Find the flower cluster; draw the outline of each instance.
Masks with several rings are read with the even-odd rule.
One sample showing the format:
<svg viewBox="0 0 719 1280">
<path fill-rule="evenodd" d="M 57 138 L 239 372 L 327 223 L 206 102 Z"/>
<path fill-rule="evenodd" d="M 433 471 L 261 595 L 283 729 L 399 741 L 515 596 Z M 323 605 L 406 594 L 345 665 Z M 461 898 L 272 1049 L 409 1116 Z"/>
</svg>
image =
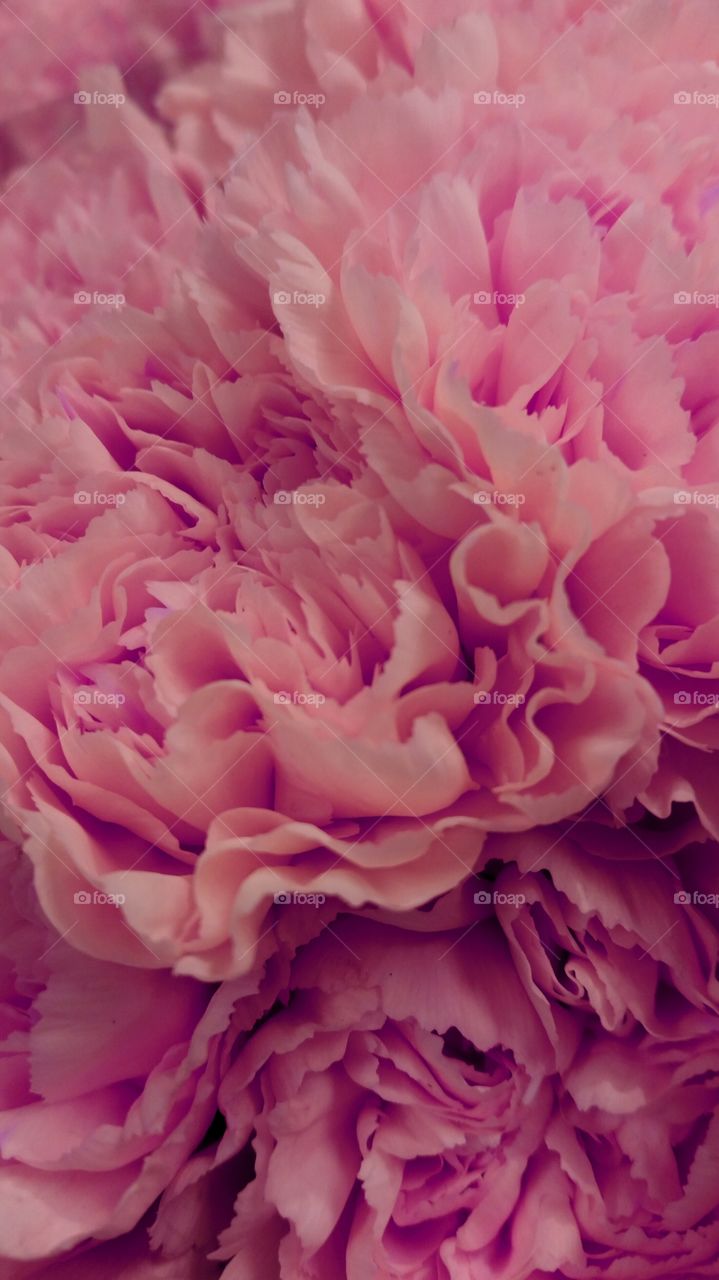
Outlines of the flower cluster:
<svg viewBox="0 0 719 1280">
<path fill-rule="evenodd" d="M 719 743 L 719 76 L 712 0 L 377 0 L 307 0 L 118 6 L 1 9 L 13 70 L 1 97 L 0 304 L 0 761 L 4 884 L 0 1185 L 13 1210 L 0 1230 L 0 1280 L 215 1280 L 400 1280 L 697 1280 L 719 1267 L 717 1194 L 719 811 L 713 758 Z"/>
</svg>

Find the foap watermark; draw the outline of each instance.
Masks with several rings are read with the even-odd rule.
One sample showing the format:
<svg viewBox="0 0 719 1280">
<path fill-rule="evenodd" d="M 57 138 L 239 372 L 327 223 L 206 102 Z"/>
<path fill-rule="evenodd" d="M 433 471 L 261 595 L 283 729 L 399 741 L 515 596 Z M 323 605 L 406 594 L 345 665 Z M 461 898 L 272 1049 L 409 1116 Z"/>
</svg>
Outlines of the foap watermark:
<svg viewBox="0 0 719 1280">
<path fill-rule="evenodd" d="M 695 305 L 719 307 L 719 293 L 715 292 L 704 292 L 695 290 L 693 291 L 679 291 L 674 293 L 674 305 Z"/>
<path fill-rule="evenodd" d="M 317 108 L 323 106 L 326 102 L 326 95 L 321 93 L 284 90 L 279 90 L 274 93 L 273 98 L 275 105 L 284 106 L 307 106 Z"/>
<path fill-rule="evenodd" d="M 273 292 L 273 304 L 281 306 L 288 305 L 300 305 L 313 306 L 317 308 L 325 304 L 326 300 L 326 295 L 318 292 L 288 291 L 281 290 Z"/>
<path fill-rule="evenodd" d="M 123 493 L 107 493 L 99 491 L 77 491 L 72 498 L 75 505 L 121 506 L 126 502 L 126 495 Z"/>
<path fill-rule="evenodd" d="M 277 505 L 296 505 L 319 506 L 324 505 L 326 499 L 326 495 L 319 493 L 298 490 L 294 491 L 279 490 L 274 493 L 273 501 Z"/>
<path fill-rule="evenodd" d="M 117 907 L 123 906 L 126 901 L 126 896 L 123 894 L 106 893 L 95 890 L 91 891 L 78 891 L 74 893 L 73 900 L 76 905 L 111 905 Z"/>
<path fill-rule="evenodd" d="M 708 93 L 696 90 L 691 91 L 685 90 L 676 92 L 673 96 L 674 104 L 685 106 L 689 105 L 719 107 L 719 94 L 715 93 Z"/>
<path fill-rule="evenodd" d="M 719 705 L 719 694 L 695 690 L 691 691 L 677 691 L 673 696 L 674 704 L 680 706 L 715 706 Z"/>
<path fill-rule="evenodd" d="M 475 705 L 495 705 L 520 706 L 524 704 L 525 700 L 524 695 L 513 693 L 505 693 L 497 691 L 478 691 L 474 693 L 473 698 Z"/>
<path fill-rule="evenodd" d="M 521 906 L 526 904 L 526 895 L 519 893 L 506 893 L 495 890 L 481 890 L 474 893 L 473 900 L 476 905 L 500 905 Z"/>
<path fill-rule="evenodd" d="M 286 705 L 319 706 L 325 703 L 326 699 L 324 695 L 314 692 L 307 693 L 294 690 L 296 691 L 279 691 L 273 695 L 273 702 L 277 705 Z"/>
<path fill-rule="evenodd" d="M 73 100 L 75 104 L 84 106 L 95 105 L 111 106 L 116 108 L 122 106 L 126 101 L 126 96 L 122 93 L 106 93 L 98 91 L 78 90 L 74 95 Z"/>
<path fill-rule="evenodd" d="M 326 901 L 326 897 L 323 893 L 283 890 L 274 894 L 274 903 L 281 906 L 298 905 L 308 905 L 316 907 L 323 905 Z"/>
<path fill-rule="evenodd" d="M 75 292 L 73 300 L 76 305 L 105 307 L 112 308 L 116 310 L 125 305 L 126 301 L 125 295 L 121 293 L 105 293 L 98 291 L 79 290 Z"/>
<path fill-rule="evenodd" d="M 676 491 L 673 498 L 674 504 L 683 505 L 719 506 L 719 494 L 690 491 Z"/>
<path fill-rule="evenodd" d="M 526 95 L 522 93 L 505 93 L 497 89 L 490 91 L 479 91 L 474 93 L 473 98 L 475 105 L 486 106 L 492 105 L 507 106 L 518 108 L 525 104 L 527 100 Z"/>
<path fill-rule="evenodd" d="M 523 493 L 513 492 L 489 491 L 484 490 L 473 494 L 473 502 L 477 505 L 485 506 L 494 505 L 518 506 L 523 505 L 526 501 L 526 497 Z"/>
<path fill-rule="evenodd" d="M 526 295 L 522 293 L 507 293 L 500 291 L 483 291 L 476 291 L 473 296 L 473 301 L 475 305 L 498 305 L 521 306 L 526 302 Z"/>
<path fill-rule="evenodd" d="M 719 894 L 713 893 L 708 894 L 697 891 L 686 891 L 682 890 L 674 893 L 674 904 L 687 906 L 692 905 L 709 905 L 715 907 L 719 907 Z"/>
<path fill-rule="evenodd" d="M 126 696 L 121 693 L 108 693 L 95 689 L 82 688 L 76 691 L 73 696 L 74 703 L 79 706 L 122 706 L 126 701 Z"/>
</svg>

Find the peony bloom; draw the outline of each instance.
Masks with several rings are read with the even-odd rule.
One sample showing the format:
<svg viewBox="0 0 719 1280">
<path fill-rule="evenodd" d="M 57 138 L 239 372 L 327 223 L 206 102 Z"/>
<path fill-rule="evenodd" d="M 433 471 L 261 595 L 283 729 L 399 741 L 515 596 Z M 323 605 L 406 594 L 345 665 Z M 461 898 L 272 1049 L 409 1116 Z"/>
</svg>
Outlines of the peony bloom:
<svg viewBox="0 0 719 1280">
<path fill-rule="evenodd" d="M 3 80 L 0 89 L 0 175 L 12 188 L 17 182 L 15 166 L 27 163 L 34 165 L 75 134 L 89 103 L 101 103 L 112 111 L 119 101 L 134 100 L 155 117 L 155 97 L 166 78 L 172 78 L 218 50 L 222 32 L 216 0 L 199 0 L 188 6 L 181 0 L 155 0 L 149 5 L 133 0 L 121 5 L 115 0 L 34 0 L 31 5 L 5 0 L 0 11 L 0 41 L 5 56 Z M 118 73 L 126 79 L 118 88 Z"/>
<path fill-rule="evenodd" d="M 718 1275 L 719 813 L 714 778 L 719 690 L 719 377 L 719 75 L 711 0 L 229 0 L 33 4 L 29 15 L 11 0 L 0 11 L 8 74 L 0 102 L 0 714 L 0 877 L 0 1280 L 593 1280 L 693 1280 Z"/>
<path fill-rule="evenodd" d="M 0 309 L 3 327 L 0 361 L 7 431 L 34 404 L 60 338 L 67 337 L 65 372 L 67 393 L 73 365 L 96 355 L 109 317 L 122 315 L 128 333 L 157 308 L 171 303 L 178 265 L 193 255 L 200 207 L 186 171 L 181 170 L 159 127 L 126 96 L 126 85 L 116 71 L 90 72 L 86 78 L 88 103 L 78 105 L 72 127 L 38 164 L 38 159 L 15 170 L 3 195 L 0 247 L 5 283 Z M 69 401 L 52 395 L 43 405 L 39 421 L 32 426 L 40 434 L 50 412 L 65 419 L 74 415 Z M 92 100 L 96 96 L 117 98 L 116 106 Z M 48 445 L 60 444 L 44 427 Z M 48 183 L 53 189 L 53 201 L 47 202 Z"/>
<path fill-rule="evenodd" d="M 54 113 L 73 97 L 78 81 L 99 66 L 110 62 L 122 72 L 134 72 L 134 83 L 148 93 L 156 91 L 163 78 L 195 59 L 208 55 L 217 42 L 218 24 L 212 17 L 216 0 L 205 0 L 189 7 L 180 0 L 155 0 L 151 7 L 133 0 L 129 6 L 111 0 L 53 3 L 49 0 L 36 0 L 31 7 L 5 2 L 0 17 L 0 37 L 7 60 L 0 99 L 0 123 L 6 126 L 42 106 Z"/>
<path fill-rule="evenodd" d="M 635 899 L 622 904 L 607 875 L 595 908 L 585 902 L 598 888 L 599 873 L 563 852 L 551 860 L 554 879 L 519 878 L 527 913 L 519 913 L 517 885 L 505 872 L 490 885 L 500 908 L 473 902 L 472 887 L 426 912 L 383 920 L 345 916 L 296 956 L 289 997 L 240 1047 L 219 1091 L 228 1130 L 216 1150 L 215 1168 L 220 1171 L 251 1137 L 256 1174 L 241 1191 L 216 1253 L 232 1280 L 264 1276 L 277 1253 L 282 1276 L 335 1277 L 506 1278 L 693 1277 L 715 1274 L 719 1256 L 719 1226 L 714 1179 L 717 1082 L 716 989 L 708 1009 L 710 978 L 702 961 L 688 968 L 670 1026 L 671 993 L 661 994 L 666 961 L 677 962 L 689 932 L 665 871 L 657 872 L 655 922 L 671 920 L 681 933 L 653 955 L 637 941 L 646 927 Z M 586 937 L 557 954 L 553 930 L 575 937 L 583 917 Z M 210 1193 L 197 1169 L 194 1212 Z M 159 1209 L 158 1226 L 173 1213 L 171 1190 Z"/>
<path fill-rule="evenodd" d="M 331 69 L 325 65 L 357 24 L 344 10 L 331 36 L 317 5 L 292 11 L 309 41 L 304 96 L 325 76 L 339 87 L 324 103 L 272 102 L 265 130 L 266 78 L 281 52 L 276 10 L 239 7 L 232 18 L 249 49 L 261 27 L 270 40 L 252 114 L 246 96 L 236 103 L 238 135 L 210 122 L 240 155 L 218 182 L 207 143 L 193 150 L 180 127 L 174 151 L 134 105 L 86 107 L 81 131 L 16 179 L 1 233 L 9 267 L 28 282 L 10 312 L 4 366 L 7 425 L 0 448 L 4 502 L 0 732 L 7 801 L 26 838 L 44 910 L 90 954 L 216 979 L 244 972 L 275 943 L 275 894 L 306 892 L 355 905 L 416 906 L 453 887 L 475 868 L 487 834 L 530 831 L 605 804 L 619 825 L 693 799 L 708 831 L 719 836 L 712 782 L 716 593 L 701 566 L 717 518 L 710 363 L 719 313 L 700 291 L 712 268 L 719 155 L 705 105 L 673 101 L 676 83 L 696 66 L 697 42 L 683 19 L 656 21 L 652 48 L 588 6 L 550 6 L 562 47 L 550 51 L 536 13 L 518 28 L 516 8 L 393 9 Z M 75 908 L 75 892 L 94 889 L 126 898 L 113 926 Z M 226 59 L 201 68 L 205 93 L 223 93 Z M 74 304 L 77 291 L 124 297 L 117 307 Z M 80 199 L 69 201 L 72 156 L 89 176 Z M 586 69 L 586 84 L 559 74 L 570 53 Z M 51 176 L 61 196 L 56 206 L 41 197 Z"/>
<path fill-rule="evenodd" d="M 232 993 L 149 970 L 134 973 L 130 983 L 126 968 L 85 957 L 48 927 L 31 888 L 28 863 L 7 843 L 2 849 L 0 867 L 3 878 L 0 1031 L 0 1195 L 4 1208 L 0 1230 L 0 1276 L 5 1280 L 50 1274 L 90 1280 L 102 1273 L 85 1251 L 93 1241 L 107 1241 L 132 1231 L 200 1143 L 215 1113 L 223 1042 L 233 1008 Z M 145 1244 L 129 1235 L 116 1254 L 117 1263 L 147 1254 L 146 1269 L 126 1273 L 140 1280 L 201 1274 L 154 1264 Z M 118 908 L 111 904 L 99 908 L 110 913 Z M 55 1259 L 47 1273 L 44 1260 Z"/>
<path fill-rule="evenodd" d="M 215 1276 L 259 1280 L 279 1265 L 287 1277 L 438 1275 L 534 1280 L 549 1273 L 573 1280 L 599 1276 L 694 1277 L 713 1274 L 719 1259 L 719 1225 L 715 1211 L 713 1114 L 717 1097 L 716 850 L 691 818 L 637 856 L 637 841 L 588 823 L 562 831 L 490 838 L 477 876 L 436 902 L 431 910 L 321 915 L 312 940 L 299 905 L 284 904 L 284 945 L 253 978 L 212 987 L 160 972 L 139 972 L 83 956 L 47 929 L 16 851 L 5 849 L 5 998 L 0 1181 L 16 1211 L 4 1223 L 0 1237 L 0 1276 L 9 1280 L 99 1280 L 109 1264 L 130 1280 L 214 1280 Z M 120 910 L 111 902 L 97 906 L 107 916 Z"/>
</svg>

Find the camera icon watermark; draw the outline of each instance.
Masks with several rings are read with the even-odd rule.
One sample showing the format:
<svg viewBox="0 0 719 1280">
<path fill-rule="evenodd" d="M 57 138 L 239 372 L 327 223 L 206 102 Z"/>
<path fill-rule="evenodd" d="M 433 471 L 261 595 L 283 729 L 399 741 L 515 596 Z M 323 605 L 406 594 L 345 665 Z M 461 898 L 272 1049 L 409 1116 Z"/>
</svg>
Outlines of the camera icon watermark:
<svg viewBox="0 0 719 1280">
<path fill-rule="evenodd" d="M 122 106 L 126 101 L 126 95 L 119 93 L 105 93 L 97 91 L 80 90 L 74 93 L 73 100 L 75 104 L 84 106 L 95 105 L 111 106 L 116 108 Z"/>
<path fill-rule="evenodd" d="M 719 292 L 688 291 L 684 290 L 675 292 L 673 296 L 674 304 L 684 306 L 689 305 L 708 306 L 719 307 Z"/>
<path fill-rule="evenodd" d="M 719 907 L 719 893 L 705 893 L 698 891 L 686 891 L 682 890 L 674 893 L 673 898 L 675 904 L 685 906 L 690 906 L 690 905 Z"/>
<path fill-rule="evenodd" d="M 98 291 L 77 290 L 74 295 L 73 300 L 76 305 L 107 307 L 117 310 L 126 304 L 126 298 L 124 294 L 120 293 L 105 293 Z"/>
<path fill-rule="evenodd" d="M 326 295 L 321 293 L 307 292 L 296 290 L 291 292 L 283 290 L 273 292 L 273 304 L 277 306 L 295 305 L 312 306 L 317 308 L 325 304 L 327 300 Z"/>
<path fill-rule="evenodd" d="M 122 706 L 126 701 L 126 696 L 121 693 L 108 693 L 95 689 L 82 688 L 75 691 L 73 695 L 73 701 L 76 706 Z"/>
<path fill-rule="evenodd" d="M 473 495 L 473 501 L 475 505 L 486 506 L 494 505 L 503 506 L 513 506 L 517 507 L 523 505 L 526 501 L 526 495 L 518 492 L 507 492 L 482 490 L 477 492 Z"/>
<path fill-rule="evenodd" d="M 522 93 L 505 93 L 496 89 L 492 91 L 478 91 L 473 94 L 473 100 L 475 105 L 486 106 L 494 105 L 515 107 L 515 109 L 524 105 L 527 100 L 526 95 Z"/>
<path fill-rule="evenodd" d="M 519 893 L 504 893 L 500 891 L 492 890 L 481 890 L 473 893 L 473 900 L 476 905 L 498 905 L 521 906 L 526 905 L 526 895 Z"/>
<path fill-rule="evenodd" d="M 275 905 L 285 906 L 296 905 L 307 905 L 317 907 L 323 905 L 326 901 L 326 896 L 322 893 L 284 890 L 274 893 L 274 901 Z"/>
<path fill-rule="evenodd" d="M 73 900 L 76 905 L 111 905 L 117 907 L 121 907 L 126 901 L 126 896 L 122 894 L 105 893 L 97 890 L 91 891 L 78 891 L 74 893 Z"/>
<path fill-rule="evenodd" d="M 273 702 L 278 705 L 320 706 L 326 702 L 326 696 L 319 693 L 313 692 L 307 693 L 295 690 L 293 691 L 282 691 L 276 692 L 273 696 Z"/>
<path fill-rule="evenodd" d="M 277 505 L 296 505 L 319 506 L 324 505 L 326 499 L 326 495 L 320 493 L 308 492 L 300 490 L 291 491 L 281 490 L 277 490 L 273 497 L 273 502 Z"/>
<path fill-rule="evenodd" d="M 685 690 L 676 692 L 673 696 L 674 704 L 680 706 L 715 706 L 719 705 L 719 694 L 695 690 L 690 692 Z"/>
<path fill-rule="evenodd" d="M 121 506 L 126 502 L 126 495 L 123 493 L 108 493 L 97 491 L 81 491 L 76 492 L 73 497 L 73 501 L 75 505 Z"/>
<path fill-rule="evenodd" d="M 299 91 L 279 90 L 274 93 L 273 98 L 274 104 L 280 106 L 305 106 L 317 108 L 323 106 L 326 102 L 326 95 L 312 92 L 306 93 Z"/>
<path fill-rule="evenodd" d="M 707 493 L 690 490 L 675 491 L 673 498 L 674 504 L 681 505 L 719 506 L 719 494 Z"/>
<path fill-rule="evenodd" d="M 525 700 L 524 695 L 513 693 L 509 694 L 497 691 L 478 691 L 474 693 L 473 698 L 475 705 L 497 705 L 520 706 L 524 704 Z"/>
<path fill-rule="evenodd" d="M 473 294 L 473 301 L 475 305 L 483 306 L 490 305 L 498 305 L 521 306 L 526 302 L 526 295 L 522 293 L 507 293 L 495 290 L 491 291 L 482 290 L 478 291 Z"/>
<path fill-rule="evenodd" d="M 687 105 L 719 107 L 719 94 L 715 93 L 707 93 L 695 90 L 691 91 L 684 90 L 675 92 L 673 96 L 674 105 Z"/>
</svg>

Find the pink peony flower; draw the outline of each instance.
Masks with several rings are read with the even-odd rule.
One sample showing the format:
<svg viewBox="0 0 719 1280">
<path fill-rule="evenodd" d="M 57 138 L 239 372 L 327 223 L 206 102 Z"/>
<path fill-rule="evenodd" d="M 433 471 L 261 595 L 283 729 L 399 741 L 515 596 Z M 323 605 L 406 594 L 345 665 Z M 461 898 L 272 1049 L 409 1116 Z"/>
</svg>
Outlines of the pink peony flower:
<svg viewBox="0 0 719 1280">
<path fill-rule="evenodd" d="M 44 926 L 16 852 L 5 850 L 5 879 L 12 884 L 3 931 L 6 979 L 0 1180 L 16 1210 L 0 1232 L 0 1276 L 99 1280 L 108 1265 L 129 1280 L 209 1279 L 267 1275 L 278 1263 L 286 1276 L 483 1275 L 538 1280 L 539 1275 L 659 1277 L 712 1275 L 719 1258 L 713 1167 L 717 1008 L 716 851 L 692 819 L 667 831 L 639 858 L 636 839 L 582 822 L 570 837 L 558 831 L 490 838 L 479 875 L 425 911 L 324 916 L 322 936 L 303 944 L 296 920 L 303 908 L 284 905 L 287 945 L 253 978 L 212 988 L 161 973 L 137 972 L 82 956 Z M 224 1124 L 206 1134 L 217 1103 Z"/>
<path fill-rule="evenodd" d="M 137 86 L 150 86 L 193 59 L 208 55 L 217 41 L 218 25 L 212 16 L 216 0 L 202 0 L 201 4 L 186 6 L 179 0 L 156 0 L 151 7 L 134 1 L 125 7 L 112 0 L 98 0 L 94 3 L 52 3 L 48 0 L 36 0 L 32 7 L 7 1 L 0 15 L 0 37 L 7 59 L 0 100 L 0 122 L 7 123 L 41 105 L 55 110 L 75 92 L 77 79 L 103 64 L 112 63 L 121 71 L 134 72 Z"/>
<path fill-rule="evenodd" d="M 553 880 L 519 879 L 528 907 L 498 906 L 506 938 L 489 906 L 473 904 L 471 885 L 463 896 L 396 921 L 346 917 L 299 953 L 293 968 L 290 999 L 242 1045 L 220 1088 L 220 1105 L 229 1127 L 215 1154 L 219 1171 L 252 1135 L 256 1175 L 241 1191 L 214 1257 L 229 1262 L 224 1275 L 235 1280 L 267 1274 L 277 1253 L 282 1276 L 346 1277 L 513 1277 L 692 1277 L 715 1274 L 719 1253 L 719 1228 L 714 1181 L 717 1061 L 716 989 L 710 1013 L 706 1001 L 714 977 L 691 965 L 684 978 L 679 1020 L 669 1028 L 670 994 L 661 995 L 666 960 L 675 965 L 688 934 L 666 870 L 656 875 L 654 923 L 670 921 L 683 932 L 653 954 L 640 949 L 647 922 L 632 891 L 633 868 L 615 889 L 607 875 L 591 909 L 586 902 L 598 889 L 600 868 L 560 851 L 551 861 Z M 569 950 L 555 952 L 550 929 L 561 920 Z M 511 900 L 514 882 L 501 876 L 494 883 L 494 896 Z M 172 1210 L 171 1192 L 158 1214 L 158 1225 Z M 198 1169 L 196 1203 L 208 1196 Z"/>
<path fill-rule="evenodd" d="M 0 867 L 4 884 L 0 962 L 2 977 L 0 1049 L 0 1274 L 4 1280 L 47 1275 L 44 1259 L 54 1258 L 51 1274 L 93 1280 L 104 1272 L 84 1251 L 88 1244 L 130 1233 L 201 1141 L 215 1113 L 223 1043 L 234 1001 L 228 988 L 214 996 L 212 988 L 150 970 L 135 972 L 131 983 L 126 968 L 85 957 L 46 925 L 29 882 L 28 865 L 10 845 L 3 847 Z M 117 1274 L 142 1280 L 206 1274 L 153 1263 L 146 1246 L 129 1236 L 116 1253 Z"/>
<path fill-rule="evenodd" d="M 231 21 L 271 40 L 253 114 L 239 101 L 237 129 L 249 140 L 234 177 L 197 193 L 203 157 L 184 144 L 181 162 L 134 107 L 98 108 L 64 147 L 16 178 L 2 235 L 10 267 L 28 280 L 6 344 L 7 427 L 0 446 L 6 507 L 0 706 L 6 798 L 36 866 L 38 893 L 52 921 L 92 955 L 217 979 L 243 972 L 274 945 L 276 893 L 412 908 L 457 885 L 476 865 L 486 835 L 560 822 L 603 802 L 618 825 L 692 799 L 711 834 L 719 835 L 712 778 L 715 593 L 699 567 L 715 531 L 712 394 L 701 353 L 713 351 L 717 309 L 696 298 L 711 269 L 719 155 L 704 106 L 674 102 L 675 83 L 697 65 L 696 38 L 682 20 L 656 22 L 653 49 L 585 5 L 551 8 L 564 51 L 547 51 L 536 13 L 518 31 L 516 10 L 396 11 L 371 25 L 367 48 L 340 55 L 357 18 L 345 15 L 330 36 L 317 6 L 294 11 L 308 38 L 307 94 L 339 47 L 326 104 L 274 103 L 263 134 L 268 70 L 281 52 L 276 13 L 239 8 Z M 74 893 L 91 889 L 125 896 L 121 914 L 77 911 Z M 116 308 L 69 302 L 79 292 L 126 297 Z M 588 79 L 557 86 L 570 51 Z M 69 207 L 72 156 L 89 178 Z M 50 174 L 58 178 L 58 204 L 41 196 Z"/>
<path fill-rule="evenodd" d="M 26 415 L 60 339 L 66 336 L 76 359 L 64 358 L 65 382 L 69 384 L 74 362 L 90 360 L 101 345 L 107 319 L 122 312 L 127 334 L 158 307 L 170 305 L 179 265 L 194 253 L 200 209 L 187 172 L 181 171 L 161 129 L 124 95 L 125 85 L 117 72 L 88 73 L 86 95 L 126 99 L 113 106 L 99 101 L 78 106 L 72 129 L 45 157 L 15 170 L 4 194 L 0 224 L 0 247 L 6 284 L 0 306 L 3 330 L 0 359 L 7 429 L 17 441 L 17 413 Z M 48 432 L 43 419 L 51 413 L 66 420 L 75 416 L 69 400 L 53 393 L 43 405 L 35 433 L 48 436 L 44 444 L 58 449 L 60 442 Z M 47 202 L 48 183 L 53 189 L 53 201 Z"/>
<path fill-rule="evenodd" d="M 717 845 L 708 842 L 696 819 L 684 827 L 665 832 L 630 829 L 620 834 L 587 821 L 565 831 L 537 831 L 528 835 L 491 838 L 485 847 L 474 897 L 492 908 L 512 950 L 518 972 L 552 1040 L 561 1066 L 569 1063 L 586 1027 L 599 1023 L 603 1031 L 626 1041 L 640 1030 L 661 1041 L 686 1041 L 707 1031 L 709 1009 L 716 1012 L 719 993 L 716 977 L 717 945 Z M 461 917 L 472 923 L 471 909 Z"/>
<path fill-rule="evenodd" d="M 713 767 L 719 694 L 719 518 L 718 69 L 710 0 L 442 0 L 263 0 L 141 6 L 36 4 L 28 14 L 11 3 L 0 8 L 8 74 L 0 98 L 0 329 L 0 865 L 0 1280 L 525 1280 L 693 1280 L 719 1274 L 717 1189 L 719 817 Z"/>
</svg>

